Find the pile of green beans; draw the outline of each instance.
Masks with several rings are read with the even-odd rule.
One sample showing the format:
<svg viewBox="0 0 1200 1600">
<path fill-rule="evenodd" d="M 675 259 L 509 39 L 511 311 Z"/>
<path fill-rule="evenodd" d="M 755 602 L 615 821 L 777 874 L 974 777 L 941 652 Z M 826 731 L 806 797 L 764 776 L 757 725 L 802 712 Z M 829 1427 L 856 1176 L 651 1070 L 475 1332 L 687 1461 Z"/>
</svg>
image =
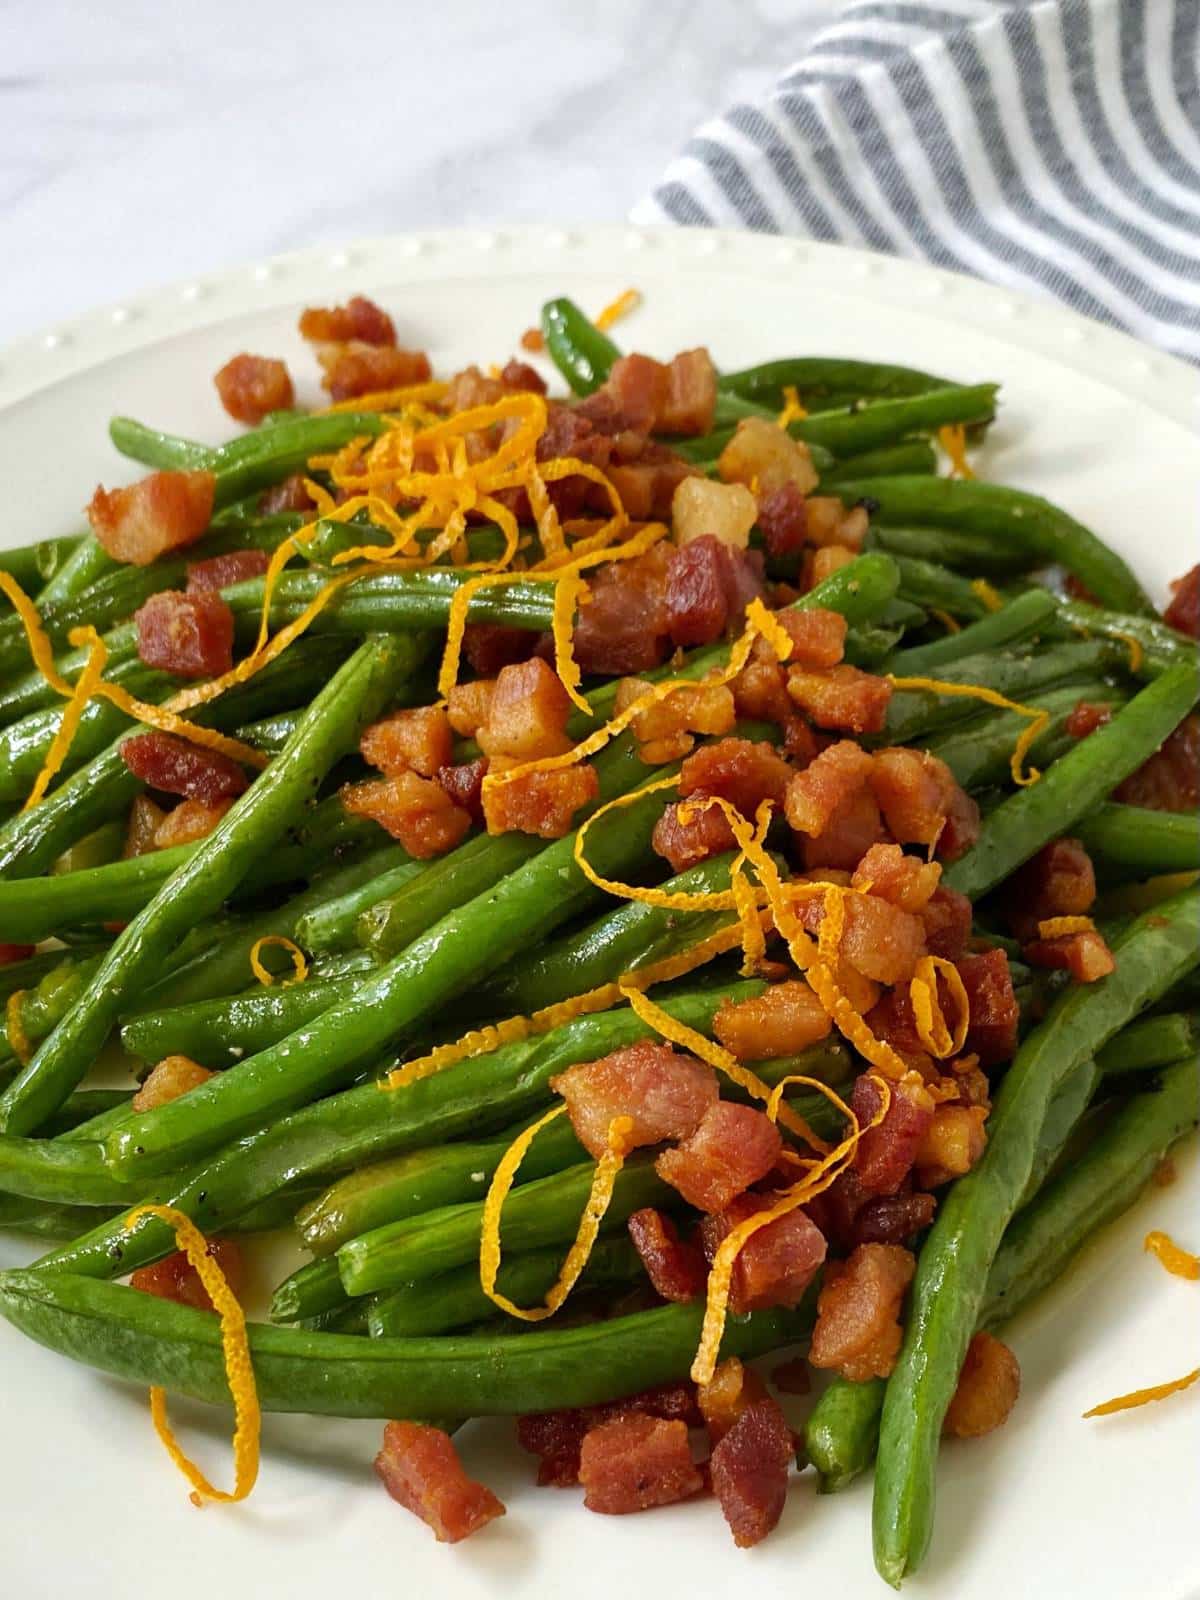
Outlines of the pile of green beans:
<svg viewBox="0 0 1200 1600">
<path fill-rule="evenodd" d="M 111 1282 L 174 1251 L 174 1229 L 139 1205 L 170 1205 L 211 1235 L 291 1229 L 312 1258 L 273 1288 L 271 1323 L 249 1329 L 255 1377 L 264 1410 L 459 1421 L 603 1402 L 687 1375 L 701 1330 L 699 1304 L 586 1320 L 647 1280 L 625 1224 L 639 1208 L 690 1216 L 645 1149 L 624 1161 L 571 1308 L 582 1324 L 511 1333 L 481 1286 L 478 1263 L 488 1189 L 512 1142 L 553 1106 L 560 1073 L 658 1035 L 626 1004 L 553 1025 L 547 1008 L 689 952 L 735 923 L 735 912 L 609 899 L 575 859 L 582 825 L 595 874 L 684 897 L 728 891 L 736 857 L 728 850 L 668 878 L 652 846 L 678 767 L 648 764 L 629 730 L 593 757 L 600 793 L 561 839 L 473 830 L 445 856 L 423 861 L 341 804 L 339 785 L 362 774 L 360 731 L 384 712 L 432 703 L 437 652 L 454 597 L 479 568 L 445 563 L 415 571 L 366 571 L 340 591 L 279 659 L 194 714 L 268 754 L 270 763 L 201 842 L 124 858 L 127 810 L 142 787 L 119 756 L 134 724 L 106 701 L 90 702 L 48 797 L 18 812 L 62 725 L 62 700 L 32 665 L 21 619 L 0 613 L 0 938 L 56 946 L 0 968 L 0 1235 L 45 1241 L 31 1269 L 0 1272 L 0 1314 L 41 1343 L 124 1378 L 227 1404 L 218 1319 Z M 1200 819 L 1116 803 L 1113 793 L 1185 719 L 1200 695 L 1197 645 L 1160 620 L 1126 562 L 1065 511 L 1020 489 L 938 476 L 937 433 L 949 425 L 981 437 L 997 413 L 998 387 L 875 363 L 802 356 L 720 375 L 710 431 L 669 444 L 707 475 L 745 418 L 776 420 L 793 390 L 807 413 L 786 426 L 807 448 L 823 493 L 866 508 L 866 550 L 791 604 L 846 619 L 845 660 L 862 670 L 993 691 L 1049 718 L 1027 755 L 1041 778 L 1016 783 L 1010 759 L 1028 716 L 934 689 L 894 687 L 883 730 L 864 746 L 905 744 L 939 756 L 984 814 L 978 839 L 941 877 L 977 905 L 976 938 L 1006 951 L 1022 1016 L 1015 1058 L 992 1069 L 986 1151 L 967 1176 L 940 1190 L 936 1220 L 921 1241 L 899 1359 L 890 1379 L 830 1382 L 810 1414 L 803 1446 L 823 1492 L 842 1489 L 875 1463 L 875 1563 L 893 1585 L 917 1567 L 930 1542 L 941 1425 L 972 1333 L 1004 1324 L 1053 1282 L 1092 1234 L 1135 1202 L 1156 1164 L 1197 1122 Z M 110 678 L 152 705 L 169 700 L 180 681 L 140 661 L 135 613 L 153 593 L 184 586 L 188 562 L 239 549 L 276 550 L 303 519 L 259 513 L 257 495 L 320 456 L 388 426 L 379 412 L 281 413 L 219 448 L 114 418 L 112 442 L 143 467 L 215 474 L 213 526 L 189 551 L 139 568 L 116 564 L 90 534 L 42 541 L 0 557 L 37 604 L 61 674 L 74 679 L 88 658 L 68 637 L 82 623 L 103 632 Z M 990 896 L 1045 845 L 1068 832 L 1084 843 L 1107 897 L 1096 909 L 1117 968 L 1090 986 L 1030 966 Z M 502 1217 L 502 1293 L 533 1306 L 555 1285 L 596 1172 L 567 1115 L 541 1128 L 513 1178 Z M 820 1087 L 847 1097 L 865 1062 L 836 1031 L 797 1055 L 751 1063 L 758 1085 L 721 1084 L 725 1097 L 749 1104 L 792 1077 L 788 1103 L 821 1140 L 845 1138 L 845 1112 Z M 360 516 L 316 523 L 269 595 L 271 630 L 299 619 L 354 545 L 391 543 L 391 531 Z M 731 955 L 653 991 L 670 1019 L 711 1038 L 723 1007 L 761 997 L 778 972 Z M 622 353 L 568 298 L 542 308 L 546 351 L 576 396 L 595 393 Z M 517 570 L 471 597 L 469 622 L 544 634 L 554 623 L 554 586 Z M 820 1280 L 797 1308 L 729 1317 L 722 1352 L 749 1358 L 808 1339 Z M 185 1055 L 213 1073 L 185 1096 L 135 1112 L 131 1082 L 169 1055 Z M 390 1085 L 384 1075 L 464 1033 L 512 1017 L 535 1017 L 522 1037 L 479 1035 L 453 1063 Z M 226 588 L 239 654 L 255 640 L 267 589 L 261 577 Z M 728 640 L 682 654 L 645 677 L 697 683 L 730 661 Z M 580 740 L 614 714 L 617 680 L 592 680 L 567 732 Z M 296 982 L 287 950 L 262 952 L 270 983 L 254 984 L 250 956 L 263 939 L 291 941 L 309 968 Z M 481 522 L 466 535 L 471 564 L 495 562 L 504 534 Z M 1105 708 L 1111 720 L 1080 739 L 1070 719 L 1081 700 Z M 122 1089 L 87 1087 L 94 1063 L 128 1068 Z M 783 877 L 792 843 L 780 818 L 765 841 Z M 779 725 L 740 720 L 737 737 L 781 742 Z M 1096 599 L 1085 603 L 1051 592 L 1065 570 Z M 795 559 L 767 570 L 796 581 Z"/>
</svg>

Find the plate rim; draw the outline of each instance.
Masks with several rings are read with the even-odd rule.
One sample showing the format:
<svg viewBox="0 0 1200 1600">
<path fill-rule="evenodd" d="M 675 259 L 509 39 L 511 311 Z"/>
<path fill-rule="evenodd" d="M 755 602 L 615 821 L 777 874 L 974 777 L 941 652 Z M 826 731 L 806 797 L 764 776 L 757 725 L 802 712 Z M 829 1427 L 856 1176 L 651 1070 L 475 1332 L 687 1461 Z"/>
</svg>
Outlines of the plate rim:
<svg viewBox="0 0 1200 1600">
<path fill-rule="evenodd" d="M 737 230 L 626 224 L 563 225 L 526 224 L 486 228 L 407 230 L 360 238 L 342 246 L 319 245 L 259 258 L 148 290 L 61 321 L 0 346 L 0 408 L 7 409 L 51 386 L 107 361 L 228 318 L 267 309 L 390 272 L 418 281 L 449 274 L 466 279 L 562 265 L 564 272 L 576 273 L 590 257 L 598 267 L 627 266 L 626 276 L 636 281 L 638 262 L 670 261 L 681 270 L 724 270 L 752 275 L 795 268 L 803 281 L 829 281 L 839 292 L 883 304 L 898 302 L 1022 347 L 1109 386 L 1200 435 L 1200 369 L 1110 326 L 1092 320 L 1062 304 L 916 260 L 802 238 Z"/>
</svg>

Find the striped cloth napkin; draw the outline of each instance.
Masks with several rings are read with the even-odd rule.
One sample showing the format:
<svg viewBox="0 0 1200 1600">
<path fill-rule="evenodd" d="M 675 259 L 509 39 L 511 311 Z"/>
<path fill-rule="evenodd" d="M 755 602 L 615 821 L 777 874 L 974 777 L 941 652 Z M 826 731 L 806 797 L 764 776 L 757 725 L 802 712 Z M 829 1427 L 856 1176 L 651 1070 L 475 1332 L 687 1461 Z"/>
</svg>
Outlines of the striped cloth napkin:
<svg viewBox="0 0 1200 1600">
<path fill-rule="evenodd" d="M 764 105 L 741 104 L 701 127 L 634 215 L 635 220 L 788 232 L 912 257 L 1052 298 L 1200 363 L 1200 0 L 855 0 L 776 84 Z"/>
</svg>

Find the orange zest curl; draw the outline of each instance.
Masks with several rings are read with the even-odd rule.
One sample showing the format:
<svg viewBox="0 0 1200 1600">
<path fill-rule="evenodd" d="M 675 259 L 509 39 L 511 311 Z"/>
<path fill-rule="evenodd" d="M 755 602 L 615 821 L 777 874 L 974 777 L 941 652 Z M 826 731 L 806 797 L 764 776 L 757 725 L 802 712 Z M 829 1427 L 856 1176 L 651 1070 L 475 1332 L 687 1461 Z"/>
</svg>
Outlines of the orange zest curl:
<svg viewBox="0 0 1200 1600">
<path fill-rule="evenodd" d="M 971 581 L 970 587 L 990 613 L 1003 609 L 1004 601 L 1002 597 L 994 587 L 985 579 L 979 578 Z"/>
<path fill-rule="evenodd" d="M 1095 925 L 1092 919 L 1086 916 L 1060 916 L 1041 920 L 1038 924 L 1038 934 L 1040 939 L 1052 939 L 1079 933 L 1095 931 Z"/>
<path fill-rule="evenodd" d="M 153 1426 L 172 1460 L 193 1486 L 191 1501 L 198 1506 L 206 1500 L 230 1504 L 245 1499 L 254 1487 L 259 1469 L 261 1416 L 244 1312 L 214 1257 L 209 1254 L 206 1237 L 184 1213 L 167 1205 L 143 1204 L 130 1211 L 123 1221 L 128 1232 L 142 1216 L 153 1216 L 174 1230 L 177 1247 L 185 1253 L 220 1317 L 222 1348 L 226 1374 L 235 1409 L 235 1431 L 233 1441 L 235 1484 L 233 1491 L 218 1490 L 185 1454 L 168 1424 L 165 1389 L 155 1386 L 149 1391 Z"/>
<path fill-rule="evenodd" d="M 784 386 L 783 393 L 785 403 L 776 419 L 778 427 L 786 429 L 791 422 L 805 420 L 810 415 L 808 411 L 799 400 L 797 388 L 792 385 Z"/>
<path fill-rule="evenodd" d="M 947 611 L 936 608 L 930 608 L 930 614 L 944 626 L 948 634 L 956 634 L 962 631 L 962 627 L 958 620 Z"/>
<path fill-rule="evenodd" d="M 1190 1280 L 1200 1279 L 1200 1257 L 1180 1247 L 1165 1232 L 1154 1230 L 1147 1234 L 1143 1242 L 1143 1249 L 1154 1254 L 1166 1270 L 1172 1274 Z"/>
<path fill-rule="evenodd" d="M 937 436 L 939 444 L 952 463 L 952 476 L 965 480 L 973 480 L 976 476 L 967 458 L 965 426 L 961 423 L 943 425 L 938 429 Z"/>
<path fill-rule="evenodd" d="M 614 1116 L 608 1128 L 608 1148 L 595 1166 L 591 1189 L 575 1238 L 565 1258 L 557 1280 L 539 1307 L 520 1308 L 495 1287 L 501 1260 L 500 1222 L 502 1209 L 521 1161 L 539 1131 L 567 1109 L 561 1102 L 516 1138 L 504 1155 L 493 1176 L 484 1205 L 481 1231 L 480 1280 L 485 1296 L 509 1315 L 527 1322 L 539 1322 L 553 1315 L 564 1303 L 587 1264 L 628 1150 L 628 1137 L 634 1126 L 632 1117 Z"/>
<path fill-rule="evenodd" d="M 259 983 L 268 987 L 275 983 L 275 975 L 261 962 L 260 951 L 265 947 L 277 947 L 285 949 L 290 955 L 295 975 L 283 980 L 282 986 L 286 987 L 305 982 L 309 969 L 305 953 L 289 938 L 282 935 L 265 935 L 256 940 L 251 949 L 249 958 L 251 969 Z"/>
<path fill-rule="evenodd" d="M 1123 1411 L 1138 1408 L 1147 1404 L 1159 1401 L 1186 1390 L 1200 1379 L 1200 1367 L 1178 1379 L 1131 1392 L 1104 1402 L 1083 1413 L 1085 1419 L 1110 1415 Z"/>
<path fill-rule="evenodd" d="M 1129 656 L 1128 669 L 1131 674 L 1137 674 L 1143 666 L 1145 654 L 1142 642 L 1132 634 L 1114 631 L 1113 636 L 1125 644 L 1129 650 Z"/>
<path fill-rule="evenodd" d="M 595 319 L 594 326 L 601 331 L 606 331 L 638 307 L 642 300 L 641 292 L 633 288 L 628 288 L 602 309 Z"/>
<path fill-rule="evenodd" d="M 360 411 L 367 412 L 393 412 L 417 404 L 428 404 L 443 399 L 449 386 L 443 381 L 432 380 L 422 383 L 374 392 L 333 403 L 313 415 Z"/>
<path fill-rule="evenodd" d="M 39 772 L 22 809 L 27 810 L 39 803 L 66 759 L 88 702 L 98 692 L 107 660 L 107 648 L 95 630 L 90 630 L 88 658 L 75 683 Z"/>
<path fill-rule="evenodd" d="M 26 1066 L 32 1058 L 34 1049 L 24 1029 L 22 1011 L 24 998 L 28 991 L 19 989 L 12 992 L 7 999 L 5 1010 L 5 1032 L 8 1044 L 21 1066 Z"/>
<path fill-rule="evenodd" d="M 960 974 L 954 964 L 942 957 L 926 955 L 918 961 L 910 985 L 910 994 L 918 1034 L 925 1048 L 934 1056 L 941 1059 L 960 1054 L 965 1044 L 970 1021 L 970 1002 Z M 939 978 L 946 984 L 955 1002 L 957 1021 L 952 1033 L 946 1022 L 938 989 Z"/>
<path fill-rule="evenodd" d="M 1050 720 L 1050 712 L 1014 701 L 982 685 L 954 683 L 921 676 L 906 677 L 887 673 L 887 681 L 898 689 L 977 699 L 995 707 L 1017 713 L 1030 719 L 1028 726 L 1023 730 L 1015 743 L 1010 762 L 1012 780 L 1019 786 L 1029 786 L 1040 778 L 1039 770 L 1031 766 L 1024 772 L 1024 765 L 1029 750 L 1046 729 Z"/>
</svg>

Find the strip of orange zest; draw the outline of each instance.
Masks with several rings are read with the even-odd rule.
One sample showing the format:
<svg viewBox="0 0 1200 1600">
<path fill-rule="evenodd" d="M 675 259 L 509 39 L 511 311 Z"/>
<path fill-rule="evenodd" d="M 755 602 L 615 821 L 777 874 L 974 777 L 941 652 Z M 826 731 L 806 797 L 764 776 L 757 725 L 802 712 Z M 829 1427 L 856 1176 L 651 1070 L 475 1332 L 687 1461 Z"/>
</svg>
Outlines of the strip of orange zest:
<svg viewBox="0 0 1200 1600">
<path fill-rule="evenodd" d="M 938 430 L 937 436 L 939 442 L 952 464 L 954 475 L 962 479 L 971 480 L 977 476 L 967 460 L 965 426 L 961 423 L 943 425 Z"/>
<path fill-rule="evenodd" d="M 962 631 L 961 624 L 947 611 L 935 608 L 930 608 L 930 614 L 940 622 L 949 634 L 956 634 Z"/>
<path fill-rule="evenodd" d="M 1001 709 L 1012 711 L 1032 720 L 1016 740 L 1010 762 L 1010 769 L 1014 784 L 1027 787 L 1038 780 L 1040 772 L 1031 765 L 1027 774 L 1022 771 L 1027 752 L 1049 725 L 1050 715 L 1048 711 L 1019 703 L 981 685 L 953 683 L 921 676 L 905 677 L 887 674 L 887 679 L 895 688 L 928 692 L 954 697 L 974 698 Z"/>
<path fill-rule="evenodd" d="M 467 579 L 455 592 L 452 598 L 447 619 L 447 636 L 437 682 L 438 693 L 445 698 L 457 683 L 463 640 L 471 602 L 477 594 L 490 587 L 512 583 L 518 575 L 505 571 L 480 574 Z"/>
<path fill-rule="evenodd" d="M 374 392 L 333 403 L 312 415 L 323 415 L 357 411 L 395 411 L 409 404 L 441 400 L 448 391 L 448 383 L 440 380 L 431 380 L 423 383 Z"/>
<path fill-rule="evenodd" d="M 970 586 L 989 612 L 994 612 L 1003 609 L 1005 603 L 1002 596 L 998 592 L 986 579 L 978 578 L 971 582 Z"/>
<path fill-rule="evenodd" d="M 555 584 L 552 623 L 552 633 L 555 649 L 555 671 L 572 702 L 587 714 L 592 715 L 592 707 L 580 692 L 581 672 L 573 654 L 573 622 L 577 606 L 589 593 L 587 584 L 578 571 L 566 571 Z"/>
<path fill-rule="evenodd" d="M 108 700 L 132 719 L 224 755 L 241 764 L 262 770 L 269 764 L 269 757 L 259 750 L 214 730 L 191 722 L 176 714 L 174 700 L 163 706 L 155 706 L 137 699 L 118 686 L 103 680 L 97 687 L 95 696 Z"/>
<path fill-rule="evenodd" d="M 22 809 L 27 810 L 38 804 L 47 791 L 52 780 L 62 767 L 78 729 L 87 704 L 99 687 L 108 654 L 104 641 L 92 630 L 88 658 L 77 679 L 68 701 L 62 711 L 58 725 L 40 770 Z"/>
<path fill-rule="evenodd" d="M 294 971 L 294 976 L 283 980 L 281 987 L 287 987 L 307 980 L 309 967 L 305 954 L 291 939 L 281 935 L 265 935 L 256 940 L 250 951 L 250 966 L 259 983 L 269 987 L 275 983 L 275 975 L 261 962 L 260 951 L 266 947 L 280 947 L 289 953 Z"/>
<path fill-rule="evenodd" d="M 644 994 L 639 986 L 622 981 L 620 990 L 636 1015 L 659 1035 L 695 1055 L 737 1084 L 753 1098 L 765 1105 L 771 1101 L 771 1089 L 758 1076 L 737 1059 L 730 1051 L 674 1018 Z M 807 1140 L 811 1131 L 805 1121 L 784 1104 L 777 1119 L 792 1133 Z"/>
<path fill-rule="evenodd" d="M 601 310 L 595 319 L 594 327 L 605 332 L 618 321 L 632 312 L 641 303 L 642 295 L 637 289 L 627 288 Z"/>
<path fill-rule="evenodd" d="M 527 1322 L 539 1322 L 553 1315 L 566 1300 L 587 1263 L 612 1196 L 614 1185 L 628 1152 L 628 1139 L 634 1125 L 632 1117 L 618 1115 L 609 1124 L 607 1149 L 596 1164 L 589 1197 L 579 1223 L 577 1235 L 564 1260 L 559 1276 L 540 1307 L 521 1308 L 495 1288 L 501 1257 L 500 1226 L 502 1208 L 521 1160 L 538 1132 L 567 1108 L 562 1102 L 515 1139 L 496 1168 L 483 1209 L 480 1261 L 480 1283 L 486 1296 L 509 1315 Z"/>
<path fill-rule="evenodd" d="M 1126 1394 L 1100 1404 L 1083 1413 L 1085 1419 L 1113 1414 L 1165 1399 L 1190 1387 L 1200 1378 L 1200 1367 L 1181 1378 Z"/>
<path fill-rule="evenodd" d="M 1165 1232 L 1154 1230 L 1147 1234 L 1143 1242 L 1143 1248 L 1155 1255 L 1166 1270 L 1174 1275 L 1191 1280 L 1200 1279 L 1200 1257 L 1180 1247 Z"/>
<path fill-rule="evenodd" d="M 786 429 L 791 422 L 803 420 L 808 417 L 809 412 L 799 400 L 797 388 L 791 385 L 783 387 L 784 405 L 776 418 L 778 427 Z"/>
<path fill-rule="evenodd" d="M 709 1383 L 715 1369 L 723 1336 L 733 1272 L 737 1258 L 746 1241 L 762 1228 L 794 1211 L 830 1186 L 851 1161 L 858 1142 L 864 1132 L 851 1112 L 851 1129 L 846 1138 L 819 1161 L 773 1205 L 744 1219 L 728 1233 L 716 1251 L 708 1277 L 705 1311 L 700 1342 L 691 1369 L 692 1381 L 699 1383 Z M 891 1102 L 891 1089 L 880 1079 L 881 1105 L 868 1127 L 876 1127 L 886 1114 Z"/>
<path fill-rule="evenodd" d="M 23 1002 L 28 990 L 18 989 L 10 994 L 6 1003 L 5 1014 L 5 1031 L 8 1044 L 21 1066 L 27 1065 L 34 1053 L 32 1045 L 24 1029 L 22 1010 Z"/>
<path fill-rule="evenodd" d="M 773 1087 L 766 1106 L 766 1113 L 772 1122 L 778 1120 L 785 1090 L 793 1086 L 803 1086 L 813 1089 L 828 1098 L 849 1122 L 853 1120 L 853 1115 L 849 1107 L 833 1089 L 819 1080 L 800 1074 L 791 1074 L 782 1079 Z M 829 1154 L 833 1147 L 805 1122 L 806 1132 L 804 1136 L 806 1142 L 821 1155 Z M 798 1116 L 793 1107 L 793 1115 Z"/>
<path fill-rule="evenodd" d="M 810 985 L 837 1028 L 862 1056 L 881 1071 L 898 1081 L 911 1069 L 888 1043 L 874 1035 L 863 1018 L 853 1007 L 838 985 L 833 972 L 826 962 L 817 961 L 808 968 L 806 974 Z"/>
<path fill-rule="evenodd" d="M 36 668 L 54 691 L 68 698 L 72 693 L 72 685 L 59 674 L 55 663 L 53 646 L 42 625 L 40 615 L 34 603 L 17 582 L 7 573 L 0 570 L 0 591 L 7 596 L 21 620 L 25 630 L 32 660 Z"/>
<path fill-rule="evenodd" d="M 155 1216 L 174 1230 L 177 1246 L 184 1252 L 208 1294 L 220 1319 L 223 1360 L 235 1411 L 234 1445 L 235 1487 L 231 1492 L 217 1489 L 181 1449 L 167 1421 L 165 1390 L 157 1386 L 150 1389 L 151 1413 L 155 1429 L 172 1460 L 193 1486 L 192 1502 L 199 1506 L 204 1499 L 229 1504 L 245 1499 L 254 1487 L 259 1467 L 261 1417 L 244 1312 L 214 1257 L 209 1254 L 206 1237 L 184 1213 L 168 1205 L 140 1204 L 123 1219 L 126 1232 L 143 1216 Z"/>
<path fill-rule="evenodd" d="M 910 994 L 918 1034 L 926 1049 L 935 1057 L 944 1058 L 961 1053 L 965 1043 L 970 1021 L 970 1002 L 960 974 L 955 966 L 943 957 L 926 955 L 917 962 L 910 984 Z M 939 977 L 947 984 L 956 1005 L 957 1019 L 953 1035 L 946 1023 L 938 990 Z"/>
<path fill-rule="evenodd" d="M 1086 916 L 1062 916 L 1040 920 L 1038 924 L 1038 936 L 1043 939 L 1050 939 L 1084 932 L 1095 931 L 1095 925 L 1092 919 Z"/>
<path fill-rule="evenodd" d="M 1144 662 L 1144 648 L 1141 641 L 1130 633 L 1114 632 L 1113 636 L 1127 645 L 1130 655 L 1128 666 L 1129 671 L 1135 674 L 1139 672 Z"/>
</svg>

